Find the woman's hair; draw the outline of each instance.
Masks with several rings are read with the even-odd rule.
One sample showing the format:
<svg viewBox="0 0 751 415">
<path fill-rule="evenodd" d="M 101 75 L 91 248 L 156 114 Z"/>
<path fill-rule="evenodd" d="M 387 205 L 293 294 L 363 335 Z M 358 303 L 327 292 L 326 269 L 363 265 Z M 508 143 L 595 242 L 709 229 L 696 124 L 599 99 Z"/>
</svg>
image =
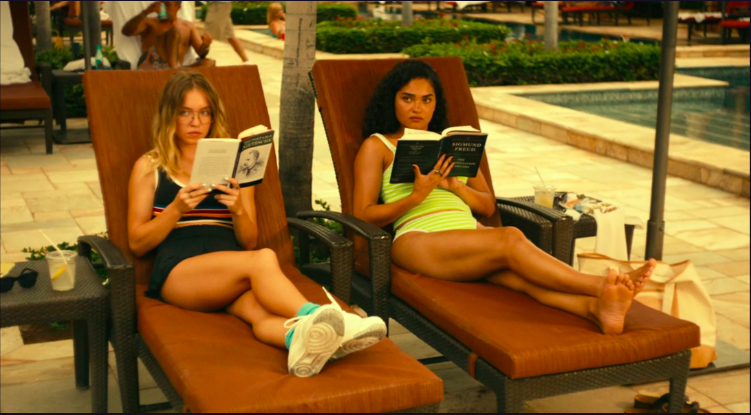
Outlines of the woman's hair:
<svg viewBox="0 0 751 415">
<path fill-rule="evenodd" d="M 180 152 L 177 146 L 175 137 L 178 112 L 182 108 L 185 96 L 188 91 L 195 89 L 202 91 L 208 101 L 212 115 L 211 125 L 207 137 L 214 138 L 229 137 L 226 124 L 226 114 L 222 103 L 216 91 L 209 81 L 201 74 L 197 72 L 181 72 L 174 73 L 162 91 L 158 106 L 158 111 L 154 118 L 152 129 L 154 147 L 146 154 L 154 162 L 154 167 L 159 168 L 172 177 L 182 172 L 180 160 Z"/>
<path fill-rule="evenodd" d="M 283 11 L 283 8 L 281 4 L 277 2 L 274 2 L 269 5 L 267 9 L 267 24 L 272 22 L 278 16 L 279 12 Z"/>
<path fill-rule="evenodd" d="M 434 69 L 427 62 L 409 59 L 396 65 L 380 82 L 373 95 L 367 108 L 363 123 L 363 137 L 368 137 L 376 133 L 390 134 L 399 130 L 400 124 L 396 116 L 395 101 L 397 92 L 414 79 L 425 79 L 430 82 L 435 92 L 435 99 L 436 105 L 435 110 L 428 126 L 428 130 L 439 133 L 449 126 L 445 97 L 441 81 Z"/>
</svg>

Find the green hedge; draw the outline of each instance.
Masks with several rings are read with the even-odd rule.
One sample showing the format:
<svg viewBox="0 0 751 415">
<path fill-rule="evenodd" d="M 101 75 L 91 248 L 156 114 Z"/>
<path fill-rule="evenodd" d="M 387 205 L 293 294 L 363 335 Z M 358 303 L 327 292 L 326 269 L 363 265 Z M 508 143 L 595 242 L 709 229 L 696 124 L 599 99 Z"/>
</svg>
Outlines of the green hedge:
<svg viewBox="0 0 751 415">
<path fill-rule="evenodd" d="M 267 24 L 266 17 L 268 5 L 272 2 L 249 2 L 239 1 L 233 3 L 233 8 L 231 14 L 233 24 L 238 25 L 263 25 Z M 317 22 L 329 21 L 339 18 L 355 18 L 357 15 L 357 11 L 353 6 L 342 4 L 322 4 L 317 6 Z M 205 4 L 202 8 L 202 14 L 204 20 L 208 6 L 209 5 Z"/>
<path fill-rule="evenodd" d="M 321 23 L 317 26 L 316 41 L 318 50 L 334 53 L 396 53 L 410 45 L 456 42 L 472 39 L 480 43 L 485 43 L 495 40 L 503 40 L 510 35 L 511 31 L 507 26 L 458 20 L 429 19 L 431 20 L 417 20 L 412 26 L 402 27 L 400 22 L 393 22 L 361 20 L 338 20 Z"/>
<path fill-rule="evenodd" d="M 86 117 L 87 113 L 83 88 L 81 84 L 69 85 L 65 86 L 65 94 L 66 116 L 70 118 Z M 36 54 L 36 62 L 49 64 L 54 69 L 63 69 L 65 65 L 71 61 L 83 58 L 83 55 L 75 56 L 70 48 L 63 49 L 53 49 L 40 52 Z M 112 46 L 103 46 L 102 50 L 104 57 L 112 63 L 118 60 L 117 54 Z"/>
<path fill-rule="evenodd" d="M 480 44 L 466 41 L 454 44 L 417 45 L 407 48 L 402 52 L 412 57 L 430 57 L 457 56 L 461 57 L 471 86 L 488 86 L 632 81 L 657 80 L 660 61 L 660 46 L 608 40 L 603 40 L 598 42 L 570 41 L 560 43 L 557 51 L 544 51 L 542 42 L 525 41 L 505 42 L 492 42 L 488 44 Z"/>
</svg>

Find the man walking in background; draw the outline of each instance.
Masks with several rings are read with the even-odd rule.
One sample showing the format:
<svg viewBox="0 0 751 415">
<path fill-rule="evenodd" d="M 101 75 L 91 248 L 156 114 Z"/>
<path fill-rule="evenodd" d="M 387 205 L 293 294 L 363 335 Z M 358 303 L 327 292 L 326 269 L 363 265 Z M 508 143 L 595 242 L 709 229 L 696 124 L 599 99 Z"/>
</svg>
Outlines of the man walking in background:
<svg viewBox="0 0 751 415">
<path fill-rule="evenodd" d="M 231 17 L 232 5 L 232 1 L 213 1 L 209 3 L 205 19 L 205 31 L 211 35 L 213 39 L 221 41 L 227 40 L 244 63 L 248 61 L 244 48 L 240 42 L 235 36 L 233 25 Z"/>
</svg>

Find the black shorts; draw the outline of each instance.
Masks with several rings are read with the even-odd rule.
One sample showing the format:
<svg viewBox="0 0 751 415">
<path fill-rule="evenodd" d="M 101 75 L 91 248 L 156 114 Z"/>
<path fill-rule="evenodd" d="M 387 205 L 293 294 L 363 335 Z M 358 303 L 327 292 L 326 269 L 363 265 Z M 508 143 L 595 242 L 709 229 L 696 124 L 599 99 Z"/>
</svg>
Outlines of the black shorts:
<svg viewBox="0 0 751 415">
<path fill-rule="evenodd" d="M 157 253 L 146 296 L 152 298 L 161 300 L 161 290 L 173 268 L 184 260 L 203 254 L 222 251 L 245 251 L 236 241 L 234 230 L 225 227 L 212 225 L 193 225 L 179 228 L 172 230 L 165 240 L 157 248 Z"/>
</svg>

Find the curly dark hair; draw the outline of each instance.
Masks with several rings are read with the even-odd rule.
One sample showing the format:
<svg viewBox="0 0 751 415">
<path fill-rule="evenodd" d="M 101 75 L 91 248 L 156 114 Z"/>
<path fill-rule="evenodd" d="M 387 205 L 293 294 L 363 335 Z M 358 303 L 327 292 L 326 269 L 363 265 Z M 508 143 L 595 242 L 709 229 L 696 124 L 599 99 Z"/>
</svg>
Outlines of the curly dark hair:
<svg viewBox="0 0 751 415">
<path fill-rule="evenodd" d="M 410 59 L 397 64 L 381 81 L 375 91 L 367 108 L 363 123 L 363 137 L 368 137 L 376 133 L 390 134 L 399 130 L 400 124 L 396 116 L 395 105 L 395 99 L 397 92 L 414 79 L 419 78 L 428 80 L 434 89 L 436 106 L 433 116 L 428 126 L 428 130 L 439 133 L 449 126 L 446 101 L 441 81 L 437 74 L 430 64 L 423 61 Z"/>
</svg>

